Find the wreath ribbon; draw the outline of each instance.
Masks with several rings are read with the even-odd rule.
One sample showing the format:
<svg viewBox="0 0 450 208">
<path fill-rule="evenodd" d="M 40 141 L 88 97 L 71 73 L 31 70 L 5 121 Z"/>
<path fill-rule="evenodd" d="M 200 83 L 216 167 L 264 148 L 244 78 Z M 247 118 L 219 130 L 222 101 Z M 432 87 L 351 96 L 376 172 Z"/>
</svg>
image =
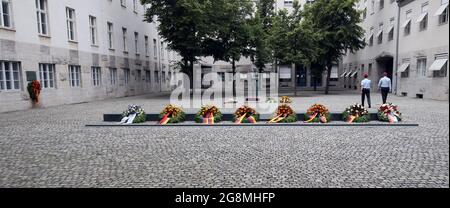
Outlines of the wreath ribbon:
<svg viewBox="0 0 450 208">
<path fill-rule="evenodd" d="M 203 123 L 206 124 L 213 124 L 215 123 L 214 114 L 212 113 L 208 113 L 206 117 L 203 118 Z"/>
<path fill-rule="evenodd" d="M 171 113 L 169 113 L 165 115 L 159 123 L 160 125 L 164 125 L 168 124 L 171 119 L 171 117 L 170 119 Z"/>
<path fill-rule="evenodd" d="M 285 119 L 286 119 L 287 115 L 277 115 L 277 116 L 268 122 L 269 123 L 278 123 Z"/>
</svg>

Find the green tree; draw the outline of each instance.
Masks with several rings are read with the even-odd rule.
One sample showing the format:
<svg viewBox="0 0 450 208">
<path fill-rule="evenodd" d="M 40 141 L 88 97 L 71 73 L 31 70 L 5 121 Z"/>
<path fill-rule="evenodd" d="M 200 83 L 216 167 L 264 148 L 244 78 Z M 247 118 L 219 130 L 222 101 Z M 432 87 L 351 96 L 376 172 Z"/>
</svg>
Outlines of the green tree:
<svg viewBox="0 0 450 208">
<path fill-rule="evenodd" d="M 232 63 L 233 77 L 236 72 L 236 62 L 240 60 L 242 56 L 247 57 L 251 55 L 250 44 L 251 33 L 250 22 L 250 18 L 253 13 L 252 3 L 248 1 L 236 0 L 215 0 L 212 8 L 209 13 L 210 24 L 213 31 L 212 35 L 206 40 L 204 45 L 207 54 L 211 54 L 215 61 L 221 60 Z M 236 96 L 236 81 L 233 79 L 233 96 Z"/>
<path fill-rule="evenodd" d="M 259 70 L 261 73 L 266 66 L 264 65 L 271 62 L 273 57 L 270 48 L 270 44 L 269 40 L 270 36 L 270 31 L 272 26 L 272 22 L 274 14 L 274 0 L 259 0 L 256 5 L 257 9 L 251 22 L 251 29 L 252 33 L 251 40 L 251 44 L 253 51 L 250 57 L 252 61 Z"/>
<path fill-rule="evenodd" d="M 323 67 L 314 67 L 315 70 L 327 70 L 327 76 L 325 93 L 329 94 L 329 89 L 331 70 L 334 63 L 338 63 L 341 58 L 347 51 L 354 52 L 363 48 L 366 44 L 362 41 L 364 34 L 364 29 L 358 25 L 362 21 L 360 15 L 362 13 L 355 8 L 357 0 L 316 0 L 314 3 L 306 7 L 304 11 L 304 20 L 303 24 L 310 26 L 316 37 L 316 41 L 318 46 L 318 56 L 313 60 L 316 66 L 322 65 Z"/>
<path fill-rule="evenodd" d="M 210 11 L 214 0 L 141 0 L 141 4 L 149 4 L 150 6 L 147 10 L 145 16 L 145 21 L 150 22 L 158 21 L 159 23 L 158 28 L 159 34 L 165 41 L 170 49 L 180 54 L 182 58 L 181 69 L 182 72 L 187 74 L 191 79 L 191 86 L 192 88 L 193 76 L 193 69 L 198 57 L 206 55 L 204 49 L 204 42 L 211 32 L 210 28 L 208 12 Z"/>
</svg>

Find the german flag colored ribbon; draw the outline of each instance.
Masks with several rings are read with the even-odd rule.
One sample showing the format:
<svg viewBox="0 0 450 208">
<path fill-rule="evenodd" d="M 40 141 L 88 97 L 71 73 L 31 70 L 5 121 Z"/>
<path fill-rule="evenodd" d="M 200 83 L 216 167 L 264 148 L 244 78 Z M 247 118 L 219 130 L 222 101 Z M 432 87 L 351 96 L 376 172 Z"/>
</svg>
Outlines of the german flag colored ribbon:
<svg viewBox="0 0 450 208">
<path fill-rule="evenodd" d="M 359 117 L 357 116 L 351 116 L 353 115 L 349 116 L 349 118 L 347 122 L 351 124 L 352 123 Z"/>
<path fill-rule="evenodd" d="M 318 115 L 318 113 L 314 113 L 316 114 L 311 115 L 309 120 L 308 120 L 304 122 L 309 123 L 313 121 Z"/>
<path fill-rule="evenodd" d="M 277 116 L 268 122 L 269 123 L 278 123 L 285 119 L 286 117 L 287 116 L 279 115 Z"/>
<path fill-rule="evenodd" d="M 247 120 L 248 122 L 253 124 L 257 123 L 256 119 L 252 116 L 248 117 Z"/>
<path fill-rule="evenodd" d="M 203 118 L 203 123 L 206 124 L 213 124 L 215 123 L 214 118 L 214 117 L 213 113 L 209 113 L 208 115 L 207 113 L 207 117 Z"/>
<path fill-rule="evenodd" d="M 169 112 L 168 115 L 167 113 L 159 123 L 160 125 L 164 125 L 168 124 L 171 119 L 170 116 L 171 115 Z"/>
<path fill-rule="evenodd" d="M 235 124 L 242 124 L 242 123 L 245 118 L 247 114 L 244 114 L 244 115 L 240 117 L 236 120 Z"/>
</svg>

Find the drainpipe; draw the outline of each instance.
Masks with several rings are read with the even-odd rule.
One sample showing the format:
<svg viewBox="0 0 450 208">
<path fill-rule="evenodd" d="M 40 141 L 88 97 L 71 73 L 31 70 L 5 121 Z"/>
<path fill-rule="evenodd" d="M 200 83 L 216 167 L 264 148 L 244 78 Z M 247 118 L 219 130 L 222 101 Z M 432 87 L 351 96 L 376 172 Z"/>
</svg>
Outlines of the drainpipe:
<svg viewBox="0 0 450 208">
<path fill-rule="evenodd" d="M 394 86 L 395 92 L 395 94 L 398 95 L 398 73 L 397 73 L 399 61 L 399 46 L 400 28 L 400 12 L 401 14 L 400 0 L 397 0 L 398 9 L 397 14 L 397 26 L 396 31 L 397 29 L 396 40 L 396 47 L 394 68 L 395 84 L 395 88 Z"/>
</svg>

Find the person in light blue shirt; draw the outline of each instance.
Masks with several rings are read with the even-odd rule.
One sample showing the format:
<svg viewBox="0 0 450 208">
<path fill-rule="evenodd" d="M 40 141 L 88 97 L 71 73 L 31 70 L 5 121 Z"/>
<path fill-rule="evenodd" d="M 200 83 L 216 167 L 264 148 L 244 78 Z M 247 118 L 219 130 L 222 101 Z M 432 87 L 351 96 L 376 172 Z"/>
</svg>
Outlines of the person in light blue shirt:
<svg viewBox="0 0 450 208">
<path fill-rule="evenodd" d="M 383 104 L 386 104 L 387 102 L 388 95 L 391 91 L 392 93 L 392 82 L 390 78 L 388 77 L 388 73 L 384 71 L 383 78 L 380 79 L 378 86 L 378 90 L 382 90 L 381 91 L 382 96 Z"/>
<path fill-rule="evenodd" d="M 370 95 L 371 91 L 371 80 L 367 78 L 370 76 L 368 74 L 364 74 L 364 78 L 361 83 L 362 97 L 362 105 L 365 106 L 365 99 L 367 96 L 368 105 L 370 109 L 371 107 L 371 99 Z"/>
</svg>

